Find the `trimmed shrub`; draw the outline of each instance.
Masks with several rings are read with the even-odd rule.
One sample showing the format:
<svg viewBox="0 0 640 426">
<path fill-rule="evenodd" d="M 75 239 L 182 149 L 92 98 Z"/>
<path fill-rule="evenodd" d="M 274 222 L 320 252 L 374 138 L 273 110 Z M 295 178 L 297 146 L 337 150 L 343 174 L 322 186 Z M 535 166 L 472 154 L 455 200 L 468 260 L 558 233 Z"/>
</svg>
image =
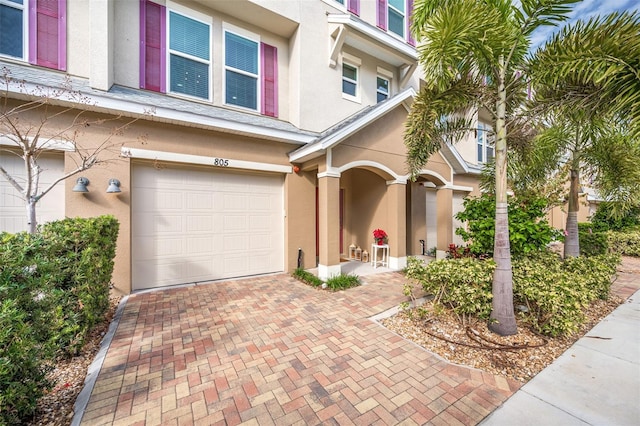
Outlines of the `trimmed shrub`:
<svg viewBox="0 0 640 426">
<path fill-rule="evenodd" d="M 48 357 L 49 352 L 38 338 L 38 334 L 30 321 L 30 315 L 26 310 L 19 306 L 19 302 L 14 299 L 4 299 L 0 304 L 0 424 L 21 424 L 22 420 L 34 414 L 38 400 L 49 386 L 46 376 L 50 365 L 42 361 Z"/>
<path fill-rule="evenodd" d="M 606 234 L 609 249 L 613 252 L 622 255 L 640 257 L 640 231 L 630 232 L 615 232 L 611 231 Z"/>
<path fill-rule="evenodd" d="M 580 254 L 583 256 L 594 256 L 606 254 L 609 250 L 609 246 L 606 232 L 599 232 L 595 231 L 591 223 L 579 223 L 578 226 L 580 250 Z"/>
<path fill-rule="evenodd" d="M 604 299 L 608 296 L 612 278 L 620 261 L 620 257 L 616 255 L 570 258 L 563 262 L 558 255 L 545 250 L 513 261 L 513 282 L 514 304 L 523 306 L 518 315 L 535 330 L 543 334 L 553 336 L 569 334 L 577 330 L 584 320 L 583 309 L 598 297 Z M 406 272 L 407 277 L 418 281 L 426 293 L 434 296 L 434 303 L 450 308 L 464 319 L 470 315 L 485 319 L 489 317 L 491 311 L 492 281 L 495 265 L 492 260 L 486 261 L 470 258 L 436 260 L 426 265 L 420 260 L 409 257 Z"/>
<path fill-rule="evenodd" d="M 407 277 L 418 281 L 426 293 L 434 296 L 434 303 L 441 304 L 450 308 L 457 314 L 463 317 L 470 315 L 488 319 L 491 311 L 492 287 L 492 279 L 496 264 L 491 260 L 479 260 L 471 258 L 449 259 L 436 260 L 425 265 L 421 260 L 409 257 L 406 272 Z"/>
<path fill-rule="evenodd" d="M 584 321 L 583 309 L 596 298 L 606 298 L 619 260 L 619 256 L 611 255 L 573 258 L 562 261 L 557 255 L 550 253 L 542 253 L 513 261 L 513 287 L 515 303 L 526 306 L 526 311 L 519 313 L 524 321 L 531 325 L 535 330 L 546 335 L 555 336 L 574 333 Z"/>
<path fill-rule="evenodd" d="M 41 229 L 41 233 L 47 242 L 48 248 L 47 256 L 55 261 L 58 267 L 57 273 L 53 276 L 55 289 L 50 296 L 57 299 L 58 312 L 61 328 L 57 338 L 58 346 L 62 346 L 69 355 L 75 354 L 81 347 L 89 331 L 102 320 L 109 305 L 109 295 L 119 224 L 113 216 L 103 216 L 94 218 L 82 218 L 66 219 L 45 224 Z"/>
<path fill-rule="evenodd" d="M 36 235 L 2 233 L 0 239 L 0 424 L 19 424 L 34 413 L 37 401 L 48 387 L 46 374 L 57 357 L 75 354 L 81 347 L 92 328 L 103 320 L 109 305 L 109 290 L 119 222 L 110 215 L 92 219 L 68 219 L 44 225 Z"/>
</svg>

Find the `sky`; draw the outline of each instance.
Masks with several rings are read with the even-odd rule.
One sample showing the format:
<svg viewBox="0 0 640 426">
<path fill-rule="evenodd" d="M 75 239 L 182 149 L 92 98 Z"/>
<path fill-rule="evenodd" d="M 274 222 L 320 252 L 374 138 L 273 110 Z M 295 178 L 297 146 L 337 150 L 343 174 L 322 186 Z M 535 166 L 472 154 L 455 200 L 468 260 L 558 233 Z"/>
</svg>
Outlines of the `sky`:
<svg viewBox="0 0 640 426">
<path fill-rule="evenodd" d="M 569 20 L 558 27 L 545 26 L 532 34 L 532 47 L 531 51 L 535 51 L 540 46 L 564 25 L 574 23 L 580 19 L 585 21 L 595 16 L 603 16 L 616 11 L 629 11 L 640 10 L 640 0 L 584 0 L 573 5 L 573 10 L 569 16 Z"/>
</svg>

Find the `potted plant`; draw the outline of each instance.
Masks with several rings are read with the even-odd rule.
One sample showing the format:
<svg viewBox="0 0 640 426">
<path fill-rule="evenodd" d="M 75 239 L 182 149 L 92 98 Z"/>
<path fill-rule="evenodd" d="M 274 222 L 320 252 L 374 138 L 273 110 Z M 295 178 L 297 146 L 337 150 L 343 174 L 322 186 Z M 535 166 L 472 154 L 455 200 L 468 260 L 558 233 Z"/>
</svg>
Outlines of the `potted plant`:
<svg viewBox="0 0 640 426">
<path fill-rule="evenodd" d="M 384 230 L 380 229 L 375 229 L 373 232 L 374 239 L 378 245 L 382 245 L 386 243 L 387 241 L 388 236 L 386 232 Z"/>
</svg>

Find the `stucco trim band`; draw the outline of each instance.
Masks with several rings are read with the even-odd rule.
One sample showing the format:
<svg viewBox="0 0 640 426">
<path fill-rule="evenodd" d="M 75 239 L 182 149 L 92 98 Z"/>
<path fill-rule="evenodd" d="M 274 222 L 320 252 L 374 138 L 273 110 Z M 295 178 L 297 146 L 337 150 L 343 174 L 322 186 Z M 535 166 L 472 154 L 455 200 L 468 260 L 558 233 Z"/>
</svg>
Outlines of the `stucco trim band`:
<svg viewBox="0 0 640 426">
<path fill-rule="evenodd" d="M 204 165 L 221 168 L 239 169 L 271 172 L 288 173 L 292 173 L 292 167 L 289 166 L 258 162 L 246 161 L 227 158 L 202 156 L 198 155 L 183 154 L 172 152 L 149 150 L 134 148 L 122 147 L 121 152 L 122 157 L 129 158 L 164 161 L 182 163 Z"/>
</svg>

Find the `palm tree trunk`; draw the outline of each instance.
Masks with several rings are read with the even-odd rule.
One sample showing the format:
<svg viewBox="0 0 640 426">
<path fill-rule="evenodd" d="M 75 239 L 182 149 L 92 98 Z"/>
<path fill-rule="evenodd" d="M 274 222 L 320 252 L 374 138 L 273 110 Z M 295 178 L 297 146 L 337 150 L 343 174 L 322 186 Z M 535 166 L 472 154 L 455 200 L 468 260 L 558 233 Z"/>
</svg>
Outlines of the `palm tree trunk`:
<svg viewBox="0 0 640 426">
<path fill-rule="evenodd" d="M 572 257 L 578 257 L 580 254 L 579 241 L 578 222 L 577 218 L 579 209 L 579 203 L 578 199 L 579 191 L 579 169 L 576 167 L 577 157 L 574 153 L 574 158 L 572 162 L 572 166 L 570 172 L 570 188 L 568 200 L 568 211 L 566 223 L 566 227 L 567 235 L 565 236 L 564 255 L 565 258 Z"/>
<path fill-rule="evenodd" d="M 490 317 L 489 329 L 502 336 L 517 334 L 513 303 L 513 283 L 510 250 L 507 199 L 507 155 L 506 132 L 506 100 L 504 59 L 500 57 L 500 74 L 498 99 L 496 108 L 497 114 L 496 126 L 495 165 L 496 169 L 495 176 L 496 202 L 495 225 L 494 258 L 497 265 L 493 278 L 492 291 L 493 295 L 492 302 L 492 311 Z"/>
</svg>

